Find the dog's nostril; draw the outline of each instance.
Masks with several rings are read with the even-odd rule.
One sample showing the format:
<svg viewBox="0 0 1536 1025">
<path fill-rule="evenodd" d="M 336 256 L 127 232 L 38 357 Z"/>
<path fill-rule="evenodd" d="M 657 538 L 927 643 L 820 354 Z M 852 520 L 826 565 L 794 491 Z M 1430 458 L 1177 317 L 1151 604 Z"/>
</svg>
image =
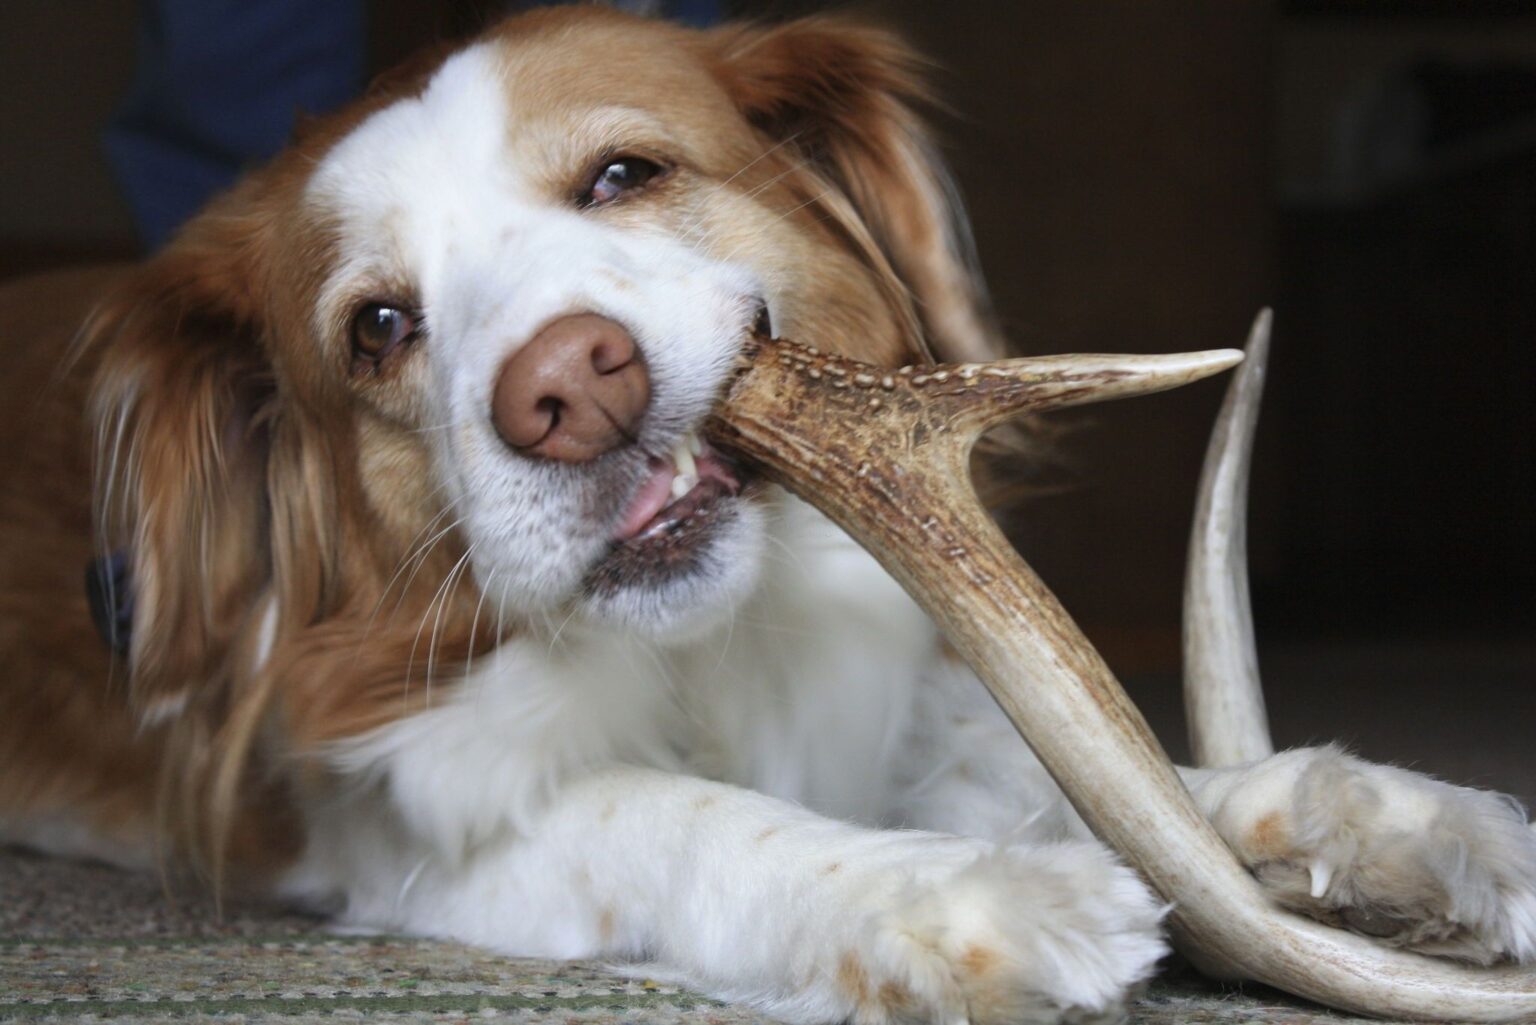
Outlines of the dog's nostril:
<svg viewBox="0 0 1536 1025">
<path fill-rule="evenodd" d="M 630 365 L 636 353 L 632 342 L 627 345 L 617 345 L 600 342 L 592 351 L 592 367 L 600 376 L 617 372 Z"/>
<path fill-rule="evenodd" d="M 554 430 L 559 426 L 561 411 L 564 404 L 560 399 L 548 396 L 539 400 L 535 405 L 536 410 L 547 418 L 548 430 Z"/>
<path fill-rule="evenodd" d="M 591 313 L 564 317 L 546 326 L 503 365 L 493 392 L 490 412 L 494 428 L 508 445 L 524 454 L 566 462 L 587 462 L 633 439 L 650 402 L 650 383 L 644 360 L 632 336 L 619 323 Z"/>
</svg>

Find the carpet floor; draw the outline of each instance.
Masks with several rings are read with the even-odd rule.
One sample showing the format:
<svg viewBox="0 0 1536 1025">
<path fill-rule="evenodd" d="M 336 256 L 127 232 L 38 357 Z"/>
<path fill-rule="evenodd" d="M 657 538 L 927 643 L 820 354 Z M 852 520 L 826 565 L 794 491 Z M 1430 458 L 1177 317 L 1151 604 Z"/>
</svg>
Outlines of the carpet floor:
<svg viewBox="0 0 1536 1025">
<path fill-rule="evenodd" d="M 596 964 L 503 958 L 457 944 L 384 936 L 333 936 L 320 921 L 255 904 L 226 905 L 221 918 L 205 899 L 168 899 L 158 879 L 96 865 L 62 862 L 0 849 L 0 1021 L 142 1025 L 162 1021 L 235 1025 L 302 1025 L 353 1020 L 396 1024 L 539 1020 L 579 1025 L 612 1023 L 710 1025 L 769 1022 L 749 1009 L 728 1006 L 662 983 L 618 974 Z M 1309 1006 L 1260 986 L 1231 991 L 1177 972 L 1158 981 L 1136 1005 L 1130 1020 L 1138 1025 L 1238 1025 L 1244 1023 L 1331 1025 L 1360 1021 Z"/>
</svg>

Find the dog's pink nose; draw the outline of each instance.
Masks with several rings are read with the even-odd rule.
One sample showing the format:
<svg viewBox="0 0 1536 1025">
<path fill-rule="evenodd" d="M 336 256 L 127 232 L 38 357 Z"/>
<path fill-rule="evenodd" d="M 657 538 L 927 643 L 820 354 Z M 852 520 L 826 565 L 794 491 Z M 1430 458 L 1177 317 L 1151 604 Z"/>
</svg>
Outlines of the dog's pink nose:
<svg viewBox="0 0 1536 1025">
<path fill-rule="evenodd" d="M 549 324 L 505 362 L 493 392 L 491 415 L 496 430 L 509 445 L 525 454 L 572 463 L 587 462 L 633 439 L 650 401 L 649 377 L 634 339 L 622 325 L 593 313 L 567 316 Z"/>
</svg>

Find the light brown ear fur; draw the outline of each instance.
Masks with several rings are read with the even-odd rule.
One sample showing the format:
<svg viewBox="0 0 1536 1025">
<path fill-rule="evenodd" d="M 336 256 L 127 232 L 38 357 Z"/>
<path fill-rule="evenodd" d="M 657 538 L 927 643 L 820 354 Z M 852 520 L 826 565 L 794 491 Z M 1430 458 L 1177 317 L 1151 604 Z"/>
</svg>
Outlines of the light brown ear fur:
<svg viewBox="0 0 1536 1025">
<path fill-rule="evenodd" d="M 132 564 L 134 618 L 130 654 L 130 699 L 141 714 L 151 715 L 189 699 L 191 686 L 220 676 L 233 638 L 254 613 L 254 599 L 267 577 L 264 409 L 275 388 L 259 343 L 261 220 L 258 212 L 222 213 L 237 205 L 232 198 L 198 221 L 162 254 L 138 270 L 96 310 L 82 338 L 97 360 L 90 405 L 96 441 L 97 542 L 102 552 L 125 551 Z"/>
<path fill-rule="evenodd" d="M 181 812 L 204 804 L 208 787 L 217 787 L 215 766 L 238 708 L 258 708 L 250 699 L 250 637 L 261 611 L 256 601 L 271 577 L 267 495 L 268 429 L 276 385 L 261 343 L 270 212 L 254 199 L 254 182 L 219 201 L 155 258 L 134 272 L 104 300 L 87 324 L 81 342 L 95 366 L 89 408 L 94 437 L 96 547 L 100 553 L 124 552 L 131 572 L 132 606 L 127 688 L 130 707 L 142 722 L 167 725 L 176 777 L 166 779 L 182 796 L 164 811 L 179 828 L 196 819 Z"/>
<path fill-rule="evenodd" d="M 329 229 L 303 216 L 297 200 L 318 156 L 375 109 L 418 90 L 447 51 L 439 47 L 380 81 L 344 112 L 305 124 L 298 141 L 187 224 L 165 250 L 127 276 L 99 305 L 81 335 L 82 366 L 93 367 L 88 414 L 94 433 L 95 550 L 129 554 L 134 594 L 127 691 L 133 714 L 165 732 L 161 828 L 174 851 L 218 876 L 226 858 L 263 845 L 246 835 L 248 823 L 281 811 L 283 774 L 266 771 L 260 738 L 281 735 L 300 744 L 354 732 L 415 707 L 398 692 L 420 645 L 417 633 L 380 638 L 370 632 L 405 538 L 381 530 L 362 493 L 355 425 L 349 400 L 312 345 L 281 343 L 309 338 L 314 298 L 328 263 Z M 467 655 L 472 627 L 457 591 L 431 652 L 444 672 Z M 423 581 L 447 574 L 451 544 L 417 556 Z M 410 594 L 399 610 L 413 625 L 423 618 L 420 594 Z M 275 598 L 276 624 L 263 639 L 268 594 Z M 324 645 L 319 623 L 351 644 Z M 264 663 L 257 647 L 269 638 L 274 650 Z"/>
<path fill-rule="evenodd" d="M 1003 348 L 993 326 L 958 199 L 916 108 L 931 102 L 923 81 L 924 61 L 895 35 L 878 28 L 833 17 L 812 17 L 773 27 L 731 26 L 712 33 L 721 59 L 716 73 L 744 116 L 767 135 L 791 148 L 850 200 L 857 224 L 832 204 L 831 215 L 857 240 L 864 234 L 905 286 L 932 357 L 943 361 L 975 361 L 999 357 Z"/>
</svg>

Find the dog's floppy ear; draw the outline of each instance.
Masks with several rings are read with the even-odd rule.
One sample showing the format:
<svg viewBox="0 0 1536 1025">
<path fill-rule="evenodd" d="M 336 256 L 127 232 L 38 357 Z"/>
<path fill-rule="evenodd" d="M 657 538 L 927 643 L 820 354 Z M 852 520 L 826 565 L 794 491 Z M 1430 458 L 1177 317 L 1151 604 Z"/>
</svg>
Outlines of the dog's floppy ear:
<svg viewBox="0 0 1536 1025">
<path fill-rule="evenodd" d="M 108 586 L 107 602 L 126 611 L 130 700 L 149 721 L 175 716 L 191 699 L 220 700 L 207 685 L 227 681 L 234 640 L 259 611 L 253 605 L 269 574 L 266 492 L 266 412 L 273 393 L 272 376 L 261 345 L 269 219 L 244 185 L 186 227 L 166 249 L 132 274 L 94 313 L 82 336 L 82 357 L 95 363 L 91 412 L 95 434 L 97 546 L 100 555 L 128 568 L 124 578 Z"/>
<path fill-rule="evenodd" d="M 895 271 L 914 300 L 915 312 L 933 355 L 942 361 L 995 359 L 1001 351 L 956 193 L 915 108 L 930 101 L 922 79 L 923 60 L 888 31 L 839 18 L 820 16 L 767 27 L 730 25 L 711 34 L 719 60 L 717 73 L 740 111 L 760 130 L 794 150 L 847 197 L 884 261 Z"/>
</svg>

